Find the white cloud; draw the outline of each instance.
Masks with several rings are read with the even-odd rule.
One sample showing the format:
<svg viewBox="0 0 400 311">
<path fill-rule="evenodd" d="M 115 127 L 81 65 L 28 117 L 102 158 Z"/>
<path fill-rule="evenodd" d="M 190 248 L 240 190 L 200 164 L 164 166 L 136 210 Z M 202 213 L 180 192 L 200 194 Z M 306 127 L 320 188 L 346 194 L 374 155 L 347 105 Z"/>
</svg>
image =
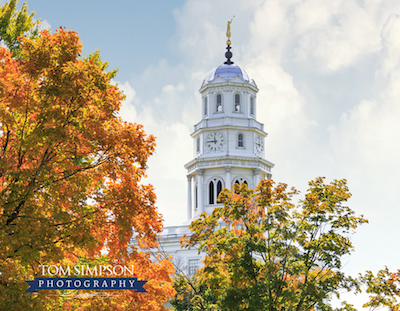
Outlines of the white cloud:
<svg viewBox="0 0 400 311">
<path fill-rule="evenodd" d="M 118 83 L 117 81 L 113 81 L 113 83 L 117 85 L 119 89 L 123 91 L 125 98 L 122 104 L 119 115 L 125 120 L 131 122 L 137 122 L 137 113 L 133 101 L 135 97 L 136 93 L 128 81 L 127 81 L 122 84 Z"/>
<path fill-rule="evenodd" d="M 400 156 L 400 92 L 399 88 L 400 82 L 400 41 L 397 35 L 400 30 L 400 17 L 396 15 L 390 15 L 382 30 L 381 49 L 374 88 L 374 98 L 361 101 L 357 106 L 342 115 L 340 122 L 330 128 L 332 149 L 335 153 L 335 158 L 345 165 L 353 178 L 358 179 L 368 180 L 368 189 L 374 189 L 375 196 L 364 198 L 365 209 L 377 215 L 376 212 L 386 214 L 387 210 L 383 209 L 376 210 L 376 206 L 389 205 L 400 206 L 397 202 L 397 190 L 400 186 L 400 167 L 398 163 Z M 359 182 L 360 191 L 367 184 Z M 393 212 L 400 217 L 400 209 Z"/>
<path fill-rule="evenodd" d="M 45 30 L 50 30 L 51 28 L 51 26 L 49 22 L 46 19 L 42 20 L 41 18 L 39 29 L 40 31 Z"/>
<path fill-rule="evenodd" d="M 261 53 L 281 62 L 290 61 L 307 61 L 311 67 L 309 70 L 334 71 L 354 64 L 367 55 L 378 51 L 380 46 L 380 32 L 389 14 L 400 11 L 400 4 L 393 1 L 365 2 L 361 5 L 359 1 L 320 1 L 316 0 L 296 1 L 278 1 L 268 0 L 255 9 L 254 20 L 250 21 L 250 29 L 252 33 L 250 40 L 249 54 L 253 57 Z"/>
<path fill-rule="evenodd" d="M 158 121 L 154 119 L 151 111 L 147 109 L 137 117 L 143 122 L 146 133 L 156 136 L 156 152 L 148 161 L 148 169 L 147 173 L 148 177 L 144 182 L 152 184 L 156 188 L 157 204 L 166 221 L 165 225 L 175 225 L 180 224 L 186 220 L 186 214 L 181 211 L 185 211 L 186 197 L 186 172 L 183 165 L 190 160 L 192 156 L 192 142 L 190 136 L 190 132 L 187 126 L 181 122 L 171 123 L 164 121 Z"/>
<path fill-rule="evenodd" d="M 139 123 L 143 125 L 146 134 L 153 134 L 156 138 L 156 151 L 154 155 L 150 157 L 148 163 L 147 178 L 143 179 L 143 183 L 150 183 L 155 187 L 157 198 L 157 205 L 166 220 L 166 225 L 172 225 L 186 221 L 185 214 L 180 213 L 186 203 L 186 188 L 185 177 L 186 173 L 183 165 L 191 159 L 192 155 L 192 143 L 188 126 L 182 122 L 176 122 L 172 123 L 170 115 L 177 111 L 179 118 L 183 113 L 182 108 L 178 109 L 185 102 L 182 97 L 182 93 L 185 89 L 182 83 L 177 85 L 167 84 L 162 87 L 159 94 L 153 94 L 153 97 L 149 99 L 140 99 L 129 82 L 119 83 L 115 82 L 124 93 L 126 97 L 122 105 L 120 112 L 120 116 L 126 121 Z"/>
<path fill-rule="evenodd" d="M 379 269 L 385 264 L 394 270 L 400 253 L 393 245 L 397 245 L 395 237 L 400 234 L 398 223 L 400 211 L 397 195 L 400 188 L 400 171 L 398 162 L 400 157 L 400 36 L 400 3 L 394 0 L 380 1 L 319 1 L 315 0 L 265 1 L 231 1 L 191 0 L 175 13 L 179 36 L 175 52 L 181 56 L 180 63 L 173 65 L 164 58 L 151 66 L 132 83 L 138 93 L 133 99 L 135 118 L 144 125 L 146 131 L 157 136 L 157 153 L 149 162 L 149 179 L 156 187 L 160 209 L 164 214 L 167 224 L 180 224 L 186 213 L 186 174 L 183 165 L 192 158 L 191 126 L 200 120 L 200 99 L 198 91 L 204 77 L 224 61 L 226 22 L 236 15 L 232 25 L 232 39 L 233 61 L 242 66 L 256 82 L 260 90 L 257 100 L 257 116 L 269 134 L 266 141 L 266 158 L 277 164 L 272 173 L 274 178 L 304 190 L 309 180 L 318 176 L 327 176 L 327 180 L 347 178 L 353 196 L 348 205 L 371 220 L 370 224 L 361 228 L 354 238 L 356 251 L 345 268 L 353 274 L 368 269 Z"/>
<path fill-rule="evenodd" d="M 324 2 L 312 0 L 297 5 L 293 15 L 294 22 L 293 29 L 295 33 L 299 38 L 295 53 L 298 59 L 308 59 L 315 62 L 317 66 L 324 70 L 336 70 L 354 63 L 358 58 L 375 51 L 379 48 L 379 30 L 376 26 L 376 23 L 367 8 L 360 7 L 358 3 L 353 1 L 342 1 Z"/>
<path fill-rule="evenodd" d="M 183 165 L 189 161 L 193 155 L 192 150 L 192 142 L 190 136 L 190 132 L 186 125 L 182 123 L 174 123 L 172 124 L 159 124 L 158 129 L 153 132 L 157 137 L 157 142 L 156 155 L 152 157 L 149 162 L 148 178 L 147 180 L 155 186 L 159 204 L 158 205 L 166 221 L 166 225 L 178 225 L 182 223 L 186 220 L 186 192 L 187 194 L 186 171 Z"/>
<path fill-rule="evenodd" d="M 268 131 L 279 132 L 279 136 L 291 134 L 294 139 L 298 139 L 304 136 L 305 132 L 314 122 L 309 120 L 305 115 L 304 110 L 304 99 L 296 88 L 293 83 L 293 78 L 286 72 L 275 62 L 263 56 L 251 60 L 246 66 L 251 78 L 254 78 L 260 90 L 257 100 L 257 118 L 267 124 Z M 291 140 L 291 137 L 286 138 Z"/>
</svg>

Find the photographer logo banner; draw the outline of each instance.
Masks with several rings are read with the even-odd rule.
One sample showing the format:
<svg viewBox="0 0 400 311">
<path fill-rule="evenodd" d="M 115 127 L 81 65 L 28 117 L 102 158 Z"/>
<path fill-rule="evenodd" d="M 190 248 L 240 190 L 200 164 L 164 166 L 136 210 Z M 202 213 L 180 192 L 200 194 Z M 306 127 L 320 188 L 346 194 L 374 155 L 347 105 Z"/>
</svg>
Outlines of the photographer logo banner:
<svg viewBox="0 0 400 311">
<path fill-rule="evenodd" d="M 142 286 L 148 281 L 140 281 L 135 278 L 58 278 L 42 277 L 40 278 L 36 278 L 32 281 L 26 281 L 30 287 L 26 292 L 29 293 L 37 292 L 40 290 L 111 290 L 133 290 L 136 292 L 147 292 Z"/>
</svg>

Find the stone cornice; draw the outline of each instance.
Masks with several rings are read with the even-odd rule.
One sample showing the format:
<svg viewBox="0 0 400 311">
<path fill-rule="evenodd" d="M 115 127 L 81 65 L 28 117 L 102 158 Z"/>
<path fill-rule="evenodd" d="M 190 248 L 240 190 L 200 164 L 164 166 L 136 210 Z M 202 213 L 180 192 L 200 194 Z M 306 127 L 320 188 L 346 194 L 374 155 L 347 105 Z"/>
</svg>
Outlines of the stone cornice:
<svg viewBox="0 0 400 311">
<path fill-rule="evenodd" d="M 244 130 L 244 131 L 248 130 L 257 132 L 257 133 L 262 136 L 266 138 L 267 134 L 264 130 L 264 125 L 255 119 L 250 117 L 244 118 L 228 116 L 223 116 L 219 118 L 203 118 L 201 121 L 194 125 L 194 131 L 191 135 L 191 137 L 196 137 L 200 131 L 208 131 L 229 129 L 240 130 Z"/>
<path fill-rule="evenodd" d="M 221 89 L 221 87 L 229 87 L 249 88 L 253 90 L 256 94 L 259 90 L 256 85 L 254 81 L 255 80 L 250 80 L 250 83 L 245 80 L 244 80 L 239 77 L 230 80 L 228 79 L 226 80 L 219 77 L 218 77 L 211 82 L 204 80 L 199 92 L 202 93 L 208 89 L 217 88 Z"/>
<path fill-rule="evenodd" d="M 204 127 L 200 128 L 195 131 L 191 134 L 191 137 L 194 138 L 200 133 L 203 132 L 222 131 L 227 130 L 248 131 L 253 131 L 265 138 L 269 134 L 255 127 L 250 127 L 234 125 L 220 125 L 222 126 Z"/>
<path fill-rule="evenodd" d="M 237 167 L 246 168 L 260 169 L 262 172 L 270 174 L 274 164 L 271 162 L 262 158 L 256 157 L 237 156 L 233 156 L 225 155 L 226 156 L 202 157 L 196 158 L 186 164 L 185 164 L 184 168 L 188 170 L 188 174 L 192 174 L 194 172 L 208 168 L 224 167 L 229 166 L 233 168 Z"/>
</svg>

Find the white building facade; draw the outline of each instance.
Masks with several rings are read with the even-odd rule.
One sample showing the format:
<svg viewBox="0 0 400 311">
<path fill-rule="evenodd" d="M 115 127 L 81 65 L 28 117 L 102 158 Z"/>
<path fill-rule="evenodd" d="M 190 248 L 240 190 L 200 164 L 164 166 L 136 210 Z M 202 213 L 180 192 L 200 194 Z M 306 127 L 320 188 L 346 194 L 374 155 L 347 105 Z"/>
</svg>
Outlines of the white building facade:
<svg viewBox="0 0 400 311">
<path fill-rule="evenodd" d="M 179 241 L 184 234 L 190 235 L 189 224 L 204 212 L 210 215 L 215 207 L 220 206 L 217 202 L 218 195 L 223 188 L 232 189 L 233 183 L 246 183 L 250 189 L 254 189 L 262 178 L 271 178 L 271 169 L 275 165 L 265 159 L 265 139 L 268 135 L 264 130 L 264 125 L 257 121 L 257 95 L 258 89 L 256 83 L 250 79 L 245 71 L 230 60 L 232 56 L 229 42 L 226 53 L 227 61 L 213 71 L 203 83 L 199 91 L 202 97 L 200 122 L 194 125 L 194 132 L 190 135 L 193 139 L 193 160 L 186 164 L 187 174 L 187 220 L 182 226 L 166 227 L 161 235 L 160 242 L 162 249 L 173 257 L 175 263 L 181 271 L 176 272 L 192 275 L 200 265 L 204 256 L 198 253 L 197 249 L 181 249 Z"/>
</svg>

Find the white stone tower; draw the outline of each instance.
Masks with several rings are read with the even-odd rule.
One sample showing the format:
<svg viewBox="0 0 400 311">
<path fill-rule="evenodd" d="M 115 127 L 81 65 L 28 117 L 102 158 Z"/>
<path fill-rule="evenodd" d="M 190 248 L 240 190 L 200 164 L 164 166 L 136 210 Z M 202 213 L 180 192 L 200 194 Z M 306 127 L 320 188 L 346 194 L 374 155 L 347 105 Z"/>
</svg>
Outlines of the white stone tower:
<svg viewBox="0 0 400 311">
<path fill-rule="evenodd" d="M 216 201 L 219 193 L 224 188 L 231 189 L 234 183 L 246 183 L 248 187 L 254 189 L 262 178 L 269 178 L 271 174 L 271 168 L 275 165 L 265 159 L 264 140 L 267 135 L 262 124 L 256 120 L 257 112 L 257 95 L 258 89 L 254 81 L 250 79 L 245 71 L 230 60 L 232 56 L 229 39 L 226 55 L 227 61 L 213 71 L 203 83 L 200 90 L 202 96 L 201 121 L 194 126 L 194 131 L 191 135 L 194 141 L 193 150 L 195 158 L 184 166 L 188 172 L 188 192 L 187 215 L 189 222 L 204 212 L 210 214 L 217 205 Z"/>
<path fill-rule="evenodd" d="M 258 89 L 254 81 L 250 79 L 245 71 L 231 61 L 232 56 L 229 37 L 226 55 L 227 61 L 213 71 L 203 83 L 200 90 L 202 96 L 201 107 L 201 121 L 194 126 L 194 131 L 191 135 L 193 139 L 193 160 L 186 164 L 188 182 L 187 221 L 182 225 L 165 227 L 160 237 L 160 245 L 162 249 L 173 257 L 178 273 L 193 275 L 201 264 L 204 254 L 198 254 L 197 249 L 181 249 L 179 240 L 185 234 L 191 235 L 188 225 L 203 212 L 211 214 L 214 208 L 219 205 L 217 199 L 219 192 L 224 188 L 231 189 L 234 183 L 247 183 L 248 187 L 254 189 L 262 178 L 270 178 L 273 164 L 265 159 L 264 141 L 267 135 L 262 124 L 256 120 L 257 112 L 257 95 Z"/>
</svg>

